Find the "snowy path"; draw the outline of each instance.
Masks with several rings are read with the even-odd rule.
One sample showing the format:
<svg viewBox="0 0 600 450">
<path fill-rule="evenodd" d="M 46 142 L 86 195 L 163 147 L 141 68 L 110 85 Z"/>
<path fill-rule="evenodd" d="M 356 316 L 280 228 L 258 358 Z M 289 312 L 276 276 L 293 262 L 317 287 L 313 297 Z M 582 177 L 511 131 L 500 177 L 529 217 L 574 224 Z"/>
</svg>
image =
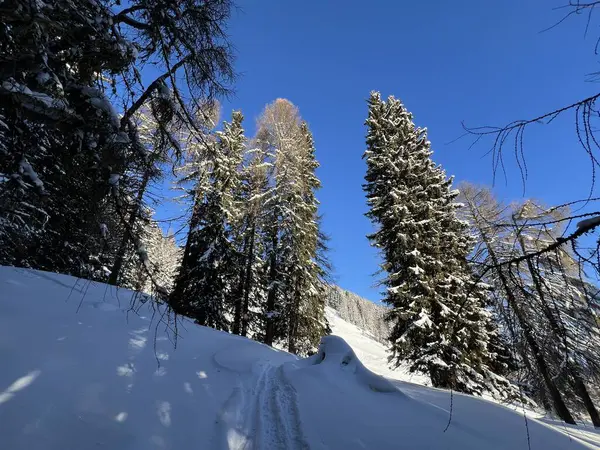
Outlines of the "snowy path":
<svg viewBox="0 0 600 450">
<path fill-rule="evenodd" d="M 226 441 L 221 443 L 223 448 L 231 450 L 256 450 L 282 448 L 293 450 L 302 450 L 310 448 L 303 434 L 300 421 L 296 391 L 286 379 L 284 372 L 283 365 L 275 365 L 262 361 L 253 366 L 253 371 L 256 375 L 253 384 L 246 382 L 236 387 L 221 411 L 217 426 L 217 435 L 226 436 Z"/>
</svg>

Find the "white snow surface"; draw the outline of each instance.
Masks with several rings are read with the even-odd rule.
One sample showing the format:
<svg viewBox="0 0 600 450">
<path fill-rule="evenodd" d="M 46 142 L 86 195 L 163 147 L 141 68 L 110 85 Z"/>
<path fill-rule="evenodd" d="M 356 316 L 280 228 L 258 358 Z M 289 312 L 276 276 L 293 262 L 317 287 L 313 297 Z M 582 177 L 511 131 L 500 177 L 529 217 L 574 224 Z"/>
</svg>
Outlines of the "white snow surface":
<svg viewBox="0 0 600 450">
<path fill-rule="evenodd" d="M 424 385 L 431 385 L 430 380 L 426 375 L 420 374 L 411 374 L 405 366 L 394 368 L 388 363 L 388 358 L 389 354 L 386 347 L 382 344 L 378 342 L 365 331 L 358 327 L 340 318 L 339 314 L 332 308 L 326 306 L 326 316 L 333 334 L 343 337 L 352 348 L 360 360 L 366 367 L 374 372 L 389 378 L 416 383 Z"/>
<path fill-rule="evenodd" d="M 0 266 L 0 448 L 9 450 L 164 449 L 333 449 L 474 449 L 528 449 L 528 434 L 531 449 L 548 450 L 598 448 L 599 436 L 589 429 L 557 427 L 532 418 L 527 418 L 503 406 L 467 396 L 454 394 L 452 422 L 445 433 L 449 415 L 449 392 L 382 377 L 367 370 L 388 367 L 375 361 L 382 346 L 338 320 L 333 320 L 334 329 L 347 337 L 325 337 L 317 354 L 304 360 L 244 338 L 194 325 L 190 320 L 179 321 L 177 347 L 171 342 L 172 334 L 159 319 L 165 310 L 153 311 L 148 303 L 130 312 L 131 292 L 66 276 Z"/>
</svg>

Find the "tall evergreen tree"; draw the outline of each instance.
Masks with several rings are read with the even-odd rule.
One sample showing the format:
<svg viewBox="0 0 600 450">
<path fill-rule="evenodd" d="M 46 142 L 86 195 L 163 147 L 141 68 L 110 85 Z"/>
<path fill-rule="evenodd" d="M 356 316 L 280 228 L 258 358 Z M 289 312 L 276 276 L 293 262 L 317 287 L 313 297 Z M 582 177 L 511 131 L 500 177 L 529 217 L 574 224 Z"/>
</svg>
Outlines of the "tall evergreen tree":
<svg viewBox="0 0 600 450">
<path fill-rule="evenodd" d="M 243 116 L 237 111 L 232 114 L 232 123 L 224 123 L 223 131 L 216 132 L 216 140 L 207 144 L 206 153 L 207 178 L 198 182 L 207 184 L 196 191 L 194 210 L 197 218 L 190 229 L 186 246 L 188 250 L 179 272 L 171 299 L 176 310 L 196 319 L 199 324 L 223 330 L 229 330 L 229 321 L 226 314 L 230 307 L 236 256 L 231 237 L 232 223 L 237 219 L 236 202 L 236 194 L 240 188 L 239 169 L 242 161 L 245 139 L 242 126 Z"/>
<path fill-rule="evenodd" d="M 486 390 L 511 391 L 510 384 L 492 373 L 488 365 L 494 358 L 489 349 L 491 327 L 489 314 L 485 309 L 486 287 L 475 282 L 466 259 L 472 247 L 467 225 L 457 218 L 454 200 L 458 193 L 450 189 L 452 180 L 431 159 L 430 145 L 425 130 L 415 126 L 412 117 L 399 100 L 390 97 L 384 102 L 376 91 L 369 98 L 367 149 L 364 156 L 367 163 L 365 191 L 370 209 L 367 215 L 378 227 L 368 238 L 381 252 L 383 259 L 382 269 L 386 274 L 382 284 L 387 288 L 383 301 L 392 307 L 388 318 L 394 324 L 390 338 L 393 359 L 397 364 L 409 360 L 411 369 L 428 373 L 434 386 L 454 389 L 469 393 L 480 393 Z"/>
<path fill-rule="evenodd" d="M 289 293 L 293 307 L 289 309 L 288 350 L 294 353 L 298 352 L 305 353 L 314 349 L 319 343 L 321 337 L 327 333 L 328 327 L 324 314 L 325 290 L 329 267 L 326 254 L 327 248 L 326 242 L 327 238 L 320 230 L 320 218 L 318 214 L 318 207 L 319 203 L 316 197 L 316 191 L 320 188 L 321 184 L 315 172 L 319 165 L 316 159 L 314 141 L 311 133 L 306 122 L 302 122 L 300 131 L 304 141 L 299 161 L 300 189 L 298 201 L 298 210 L 295 215 L 301 221 L 296 225 L 298 229 L 293 231 L 298 249 L 290 275 L 292 289 Z"/>
<path fill-rule="evenodd" d="M 247 165 L 243 169 L 241 175 L 242 181 L 239 202 L 239 218 L 234 230 L 235 241 L 238 249 L 239 262 L 238 267 L 238 285 L 234 300 L 234 320 L 232 329 L 233 333 L 245 336 L 254 328 L 259 319 L 258 310 L 264 301 L 265 282 L 263 232 L 265 224 L 265 204 L 269 197 L 268 170 L 271 164 L 267 161 L 265 153 L 258 148 L 248 148 L 245 157 Z"/>
</svg>

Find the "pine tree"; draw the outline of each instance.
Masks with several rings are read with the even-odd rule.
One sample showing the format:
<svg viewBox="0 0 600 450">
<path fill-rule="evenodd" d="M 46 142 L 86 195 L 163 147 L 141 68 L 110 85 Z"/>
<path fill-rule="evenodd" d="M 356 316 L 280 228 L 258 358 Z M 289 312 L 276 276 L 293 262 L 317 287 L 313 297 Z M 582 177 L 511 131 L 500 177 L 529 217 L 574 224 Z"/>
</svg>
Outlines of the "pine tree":
<svg viewBox="0 0 600 450">
<path fill-rule="evenodd" d="M 488 348 L 490 337 L 490 314 L 485 310 L 486 287 L 474 280 L 466 259 L 472 245 L 466 224 L 457 218 L 454 200 L 458 193 L 450 189 L 452 180 L 447 178 L 443 170 L 432 162 L 430 146 L 425 130 L 415 126 L 411 115 L 397 99 L 390 97 L 384 102 L 375 91 L 369 99 L 369 108 L 366 158 L 367 168 L 365 189 L 370 210 L 367 215 L 378 227 L 368 238 L 381 252 L 383 259 L 382 269 L 386 274 L 382 284 L 387 288 L 383 301 L 392 307 L 387 319 L 394 323 L 390 338 L 393 359 L 396 364 L 409 360 L 411 370 L 429 373 L 433 386 L 454 389 L 469 393 L 481 393 L 486 390 L 506 391 L 511 389 L 509 384 L 491 372 L 488 365 L 494 359 Z"/>
<path fill-rule="evenodd" d="M 236 257 L 235 249 L 231 240 L 231 225 L 237 218 L 236 204 L 235 199 L 240 187 L 239 168 L 241 164 L 245 142 L 242 125 L 243 115 L 239 112 L 233 112 L 231 123 L 224 122 L 223 131 L 216 132 L 216 140 L 207 144 L 206 162 L 207 168 L 206 179 L 198 182 L 207 184 L 200 189 L 196 188 L 196 194 L 194 208 L 195 219 L 188 234 L 187 253 L 182 263 L 171 299 L 176 310 L 196 319 L 199 324 L 223 330 L 229 330 L 229 321 L 226 314 L 230 308 Z"/>
</svg>

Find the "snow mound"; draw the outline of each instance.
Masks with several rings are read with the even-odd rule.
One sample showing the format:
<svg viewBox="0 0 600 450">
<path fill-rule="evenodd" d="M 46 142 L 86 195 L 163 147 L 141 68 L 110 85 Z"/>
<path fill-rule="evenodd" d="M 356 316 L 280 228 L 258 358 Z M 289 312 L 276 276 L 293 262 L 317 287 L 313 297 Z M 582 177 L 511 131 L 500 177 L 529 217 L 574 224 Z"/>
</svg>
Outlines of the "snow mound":
<svg viewBox="0 0 600 450">
<path fill-rule="evenodd" d="M 307 364 L 314 365 L 319 364 L 331 370 L 339 371 L 340 373 L 354 376 L 359 384 L 366 386 L 376 392 L 399 392 L 397 387 L 393 385 L 390 381 L 372 372 L 364 366 L 358 358 L 353 350 L 344 339 L 338 336 L 326 336 L 321 339 L 318 353 L 305 360 Z"/>
</svg>

